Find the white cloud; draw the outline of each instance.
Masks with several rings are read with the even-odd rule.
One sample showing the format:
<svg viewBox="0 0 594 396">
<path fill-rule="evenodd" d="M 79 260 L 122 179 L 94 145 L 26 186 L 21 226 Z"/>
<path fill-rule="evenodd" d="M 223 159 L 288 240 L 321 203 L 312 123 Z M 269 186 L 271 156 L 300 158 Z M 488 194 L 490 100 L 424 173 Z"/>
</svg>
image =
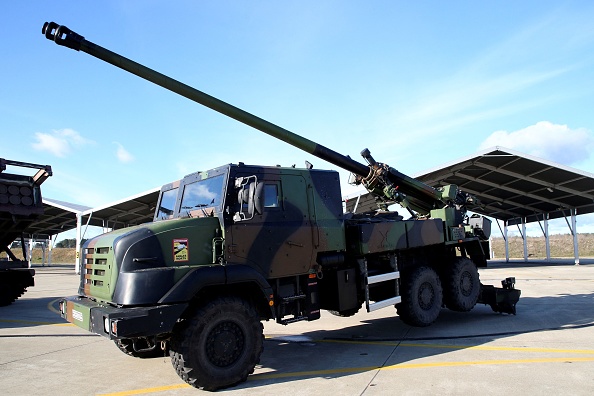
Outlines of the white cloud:
<svg viewBox="0 0 594 396">
<path fill-rule="evenodd" d="M 70 129 L 53 130 L 52 133 L 45 133 L 39 132 L 35 133 L 36 142 L 32 143 L 32 147 L 36 150 L 41 151 L 46 151 L 58 157 L 64 157 L 72 151 L 72 150 L 95 142 L 82 137 L 77 131 Z"/>
<path fill-rule="evenodd" d="M 519 130 L 511 132 L 501 130 L 494 132 L 481 143 L 479 149 L 483 149 L 495 146 L 501 146 L 512 149 L 538 157 L 551 160 L 563 164 L 573 164 L 588 159 L 594 146 L 594 139 L 591 131 L 584 128 L 571 129 L 566 125 L 554 124 L 548 121 L 542 121 L 535 124 Z"/>
<path fill-rule="evenodd" d="M 128 163 L 134 160 L 134 156 L 123 147 L 123 145 L 117 142 L 112 142 L 118 146 L 116 153 L 116 155 L 119 161 L 123 163 Z"/>
</svg>

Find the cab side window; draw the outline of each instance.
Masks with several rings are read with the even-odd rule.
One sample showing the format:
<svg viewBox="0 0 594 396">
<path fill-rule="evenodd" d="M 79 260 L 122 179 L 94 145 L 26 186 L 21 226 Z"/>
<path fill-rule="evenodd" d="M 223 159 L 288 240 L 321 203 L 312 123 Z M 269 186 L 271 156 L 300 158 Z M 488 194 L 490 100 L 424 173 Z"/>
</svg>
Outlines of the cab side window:
<svg viewBox="0 0 594 396">
<path fill-rule="evenodd" d="M 158 220 L 163 219 L 167 219 L 172 217 L 174 213 L 175 204 L 177 199 L 178 187 L 173 189 L 169 190 L 162 193 L 158 211 L 156 219 Z"/>
<path fill-rule="evenodd" d="M 279 199 L 279 189 L 277 184 L 264 184 L 264 208 L 280 208 Z"/>
</svg>

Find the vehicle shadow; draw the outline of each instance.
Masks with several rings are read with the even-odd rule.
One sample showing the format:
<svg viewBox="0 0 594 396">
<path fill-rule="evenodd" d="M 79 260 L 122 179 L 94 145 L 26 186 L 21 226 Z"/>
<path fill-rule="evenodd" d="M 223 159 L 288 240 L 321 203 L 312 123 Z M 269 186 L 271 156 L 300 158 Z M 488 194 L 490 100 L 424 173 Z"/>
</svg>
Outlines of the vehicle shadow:
<svg viewBox="0 0 594 396">
<path fill-rule="evenodd" d="M 251 389 L 274 383 L 297 381 L 306 378 L 336 378 L 354 375 L 358 373 L 375 371 L 381 368 L 396 368 L 417 362 L 429 357 L 445 354 L 457 350 L 484 345 L 493 341 L 528 333 L 555 331 L 565 331 L 582 327 L 594 327 L 594 293 L 521 298 L 517 306 L 518 316 L 494 313 L 488 306 L 478 305 L 469 313 L 459 313 L 443 309 L 437 321 L 429 327 L 417 328 L 406 325 L 395 316 L 375 319 L 365 319 L 365 313 L 356 314 L 361 320 L 355 325 L 333 330 L 315 330 L 290 337 L 268 334 L 260 364 L 246 382 L 231 389 Z"/>
<path fill-rule="evenodd" d="M 58 302 L 59 296 L 54 297 L 32 298 L 20 298 L 9 306 L 0 307 L 0 329 L 9 328 L 21 328 L 45 325 L 64 324 L 68 322 L 59 316 L 58 311 Z"/>
<path fill-rule="evenodd" d="M 576 266 L 575 259 L 571 258 L 551 259 L 552 260 L 537 259 L 529 258 L 527 262 L 522 259 L 510 259 L 509 263 L 504 260 L 490 260 L 488 263 L 488 268 L 518 268 L 541 267 L 566 266 Z M 594 266 L 594 258 L 580 258 L 580 262 L 577 266 Z"/>
</svg>

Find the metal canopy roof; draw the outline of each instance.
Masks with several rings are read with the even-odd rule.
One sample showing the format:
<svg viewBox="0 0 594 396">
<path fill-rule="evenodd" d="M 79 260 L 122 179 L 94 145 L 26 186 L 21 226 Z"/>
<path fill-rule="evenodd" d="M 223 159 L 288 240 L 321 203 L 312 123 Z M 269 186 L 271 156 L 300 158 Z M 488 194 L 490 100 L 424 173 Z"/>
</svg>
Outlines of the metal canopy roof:
<svg viewBox="0 0 594 396">
<path fill-rule="evenodd" d="M 454 184 L 460 187 L 463 191 L 473 194 L 482 202 L 483 208 L 472 208 L 473 212 L 481 213 L 487 216 L 506 221 L 511 225 L 520 223 L 523 217 L 526 223 L 544 219 L 544 214 L 549 213 L 549 219 L 571 216 L 570 210 L 575 209 L 577 214 L 594 213 L 594 174 L 589 173 L 538 158 L 502 147 L 493 147 L 454 162 L 443 165 L 438 168 L 413 176 L 417 179 L 433 187 Z"/>
<path fill-rule="evenodd" d="M 571 210 L 576 210 L 576 214 L 594 213 L 594 174 L 578 170 L 501 147 L 494 147 L 476 153 L 470 156 L 413 176 L 417 179 L 433 187 L 455 184 L 463 190 L 478 197 L 482 204 L 482 208 L 473 208 L 474 212 L 505 221 L 510 225 L 521 223 L 523 217 L 527 223 L 542 220 L 547 212 L 549 219 L 571 216 Z M 156 188 L 98 208 L 91 208 L 43 198 L 45 213 L 31 225 L 29 234 L 38 237 L 46 237 L 75 228 L 77 212 L 81 214 L 83 227 L 86 224 L 114 229 L 148 222 L 152 220 L 160 189 Z M 365 194 L 360 198 L 347 200 L 347 209 L 352 210 L 356 203 L 359 211 L 376 206 L 373 199 Z"/>
<path fill-rule="evenodd" d="M 27 229 L 24 237 L 29 238 L 48 239 L 53 235 L 76 228 L 77 221 L 76 216 L 77 213 L 90 209 L 89 207 L 51 199 L 43 198 L 44 213 L 35 220 Z"/>
<path fill-rule="evenodd" d="M 152 221 L 160 190 L 160 188 L 155 188 L 145 192 L 96 208 L 90 208 L 82 212 L 82 223 L 115 229 L 144 223 Z"/>
<path fill-rule="evenodd" d="M 77 214 L 81 214 L 82 225 L 90 225 L 115 229 L 152 221 L 156 204 L 158 199 L 160 188 L 156 188 L 101 207 L 93 208 L 47 198 L 43 198 L 44 214 L 32 223 L 25 234 L 25 238 L 47 239 L 56 234 L 76 228 L 77 224 Z"/>
</svg>

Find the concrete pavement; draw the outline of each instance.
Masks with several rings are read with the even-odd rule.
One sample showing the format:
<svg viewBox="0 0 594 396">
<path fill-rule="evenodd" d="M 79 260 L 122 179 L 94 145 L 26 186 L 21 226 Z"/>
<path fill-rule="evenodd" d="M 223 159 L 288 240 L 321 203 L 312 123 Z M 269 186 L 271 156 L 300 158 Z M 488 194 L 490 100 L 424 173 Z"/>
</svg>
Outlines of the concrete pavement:
<svg viewBox="0 0 594 396">
<path fill-rule="evenodd" d="M 324 312 L 320 320 L 283 326 L 270 322 L 265 323 L 265 349 L 259 366 L 246 383 L 216 393 L 272 395 L 287 394 L 383 395 L 392 394 L 417 395 L 434 394 L 533 395 L 537 393 L 550 394 L 590 395 L 594 393 L 594 264 L 582 262 L 578 267 L 569 262 L 553 263 L 496 263 L 489 268 L 480 270 L 482 283 L 497 284 L 507 276 L 516 276 L 516 287 L 522 290 L 517 316 L 496 314 L 488 306 L 476 306 L 471 313 L 457 313 L 443 309 L 437 322 L 427 328 L 415 328 L 402 324 L 391 307 L 368 314 L 364 310 L 349 318 L 339 318 Z M 78 279 L 71 265 L 36 268 L 36 285 L 12 305 L 0 308 L 0 393 L 7 395 L 129 395 L 133 394 L 184 395 L 205 393 L 188 386 L 175 373 L 168 358 L 137 359 L 124 355 L 109 340 L 93 335 L 63 321 L 56 313 L 56 298 L 77 293 Z"/>
</svg>

